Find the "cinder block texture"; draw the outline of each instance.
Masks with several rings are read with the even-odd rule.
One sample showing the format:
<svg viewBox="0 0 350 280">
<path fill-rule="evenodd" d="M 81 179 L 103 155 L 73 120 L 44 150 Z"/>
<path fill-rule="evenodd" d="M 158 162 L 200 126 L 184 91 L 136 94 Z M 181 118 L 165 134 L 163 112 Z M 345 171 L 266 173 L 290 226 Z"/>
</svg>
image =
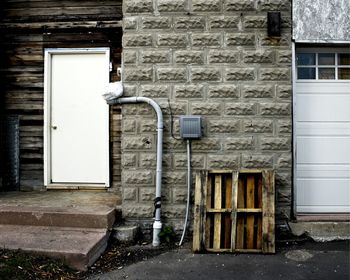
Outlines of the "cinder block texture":
<svg viewBox="0 0 350 280">
<path fill-rule="evenodd" d="M 291 27 L 291 6 L 289 0 L 124 0 L 123 5 L 123 79 L 126 96 L 146 96 L 152 98 L 161 106 L 164 116 L 164 149 L 162 186 L 164 193 L 163 214 L 174 224 L 179 224 L 185 213 L 187 172 L 186 141 L 171 138 L 170 129 L 170 112 L 173 116 L 173 133 L 179 138 L 179 115 L 192 114 L 203 116 L 203 139 L 191 141 L 193 178 L 195 170 L 206 169 L 272 168 L 276 170 L 277 213 L 283 213 L 276 219 L 285 219 L 290 211 L 291 201 L 292 138 Z M 154 110 L 147 104 L 122 105 L 122 163 L 123 215 L 125 219 L 144 221 L 152 219 L 154 193 L 156 173 L 156 116 Z M 281 37 L 267 37 L 267 11 L 280 10 L 283 24 Z"/>
</svg>

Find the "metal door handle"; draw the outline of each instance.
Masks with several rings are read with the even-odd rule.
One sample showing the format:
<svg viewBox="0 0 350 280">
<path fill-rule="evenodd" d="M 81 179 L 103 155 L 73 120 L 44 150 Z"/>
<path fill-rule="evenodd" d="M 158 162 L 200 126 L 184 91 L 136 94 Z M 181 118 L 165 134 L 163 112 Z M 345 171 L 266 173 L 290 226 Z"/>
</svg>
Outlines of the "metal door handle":
<svg viewBox="0 0 350 280">
<path fill-rule="evenodd" d="M 52 126 L 52 129 L 56 130 L 57 128 L 57 126 Z"/>
</svg>

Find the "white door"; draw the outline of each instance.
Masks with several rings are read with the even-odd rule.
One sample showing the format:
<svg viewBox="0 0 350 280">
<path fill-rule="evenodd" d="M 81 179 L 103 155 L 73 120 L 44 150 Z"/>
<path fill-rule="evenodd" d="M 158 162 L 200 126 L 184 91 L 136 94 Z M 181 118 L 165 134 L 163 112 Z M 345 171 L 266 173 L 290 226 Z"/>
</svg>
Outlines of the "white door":
<svg viewBox="0 0 350 280">
<path fill-rule="evenodd" d="M 350 56 L 348 51 L 314 50 L 305 49 L 297 51 L 297 76 L 295 92 L 296 103 L 295 114 L 296 168 L 296 204 L 298 213 L 345 213 L 350 212 Z"/>
<path fill-rule="evenodd" d="M 47 50 L 46 55 L 46 112 L 45 116 L 46 134 L 46 184 L 97 184 L 103 186 L 109 186 L 108 153 L 109 148 L 108 139 L 108 106 L 101 95 L 109 80 L 109 49 L 61 50 Z"/>
</svg>

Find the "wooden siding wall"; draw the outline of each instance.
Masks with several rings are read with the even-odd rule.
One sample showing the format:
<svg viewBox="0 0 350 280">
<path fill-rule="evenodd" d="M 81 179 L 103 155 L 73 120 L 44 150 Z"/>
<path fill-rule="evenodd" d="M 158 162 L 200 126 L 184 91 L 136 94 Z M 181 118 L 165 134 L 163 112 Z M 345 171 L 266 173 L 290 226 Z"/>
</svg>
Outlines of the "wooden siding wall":
<svg viewBox="0 0 350 280">
<path fill-rule="evenodd" d="M 121 63 L 121 41 L 122 31 L 120 22 L 122 14 L 121 1 L 110 0 L 102 1 L 95 0 L 91 1 L 48 1 L 32 0 L 28 1 L 10 0 L 0 2 L 0 52 L 1 56 L 0 73 L 1 80 L 0 95 L 5 114 L 16 114 L 20 116 L 20 129 L 21 189 L 41 189 L 43 185 L 43 98 L 44 48 L 71 47 L 110 47 L 113 66 L 110 81 L 120 80 L 116 72 Z M 114 107 L 111 111 L 111 142 L 112 186 L 118 186 L 120 181 L 120 108 Z"/>
</svg>

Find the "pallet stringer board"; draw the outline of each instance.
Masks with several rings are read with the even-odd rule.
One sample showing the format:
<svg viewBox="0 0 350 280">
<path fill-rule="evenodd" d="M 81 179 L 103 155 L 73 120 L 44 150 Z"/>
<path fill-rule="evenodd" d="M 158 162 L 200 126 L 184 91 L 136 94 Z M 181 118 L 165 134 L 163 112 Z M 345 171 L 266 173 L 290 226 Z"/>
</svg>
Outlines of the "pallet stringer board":
<svg viewBox="0 0 350 280">
<path fill-rule="evenodd" d="M 237 224 L 237 209 L 236 204 L 237 206 L 237 202 L 238 196 L 237 198 L 238 191 L 237 193 L 237 188 L 233 187 L 236 186 L 238 183 L 238 179 L 239 173 L 235 171 L 233 172 L 232 173 L 232 208 L 233 206 L 232 215 L 232 224 L 231 243 L 231 250 L 234 251 L 236 246 L 236 229 L 235 231 Z"/>
<path fill-rule="evenodd" d="M 206 171 L 201 171 L 196 174 L 195 202 L 194 211 L 195 220 L 194 218 L 193 233 L 193 251 L 198 252 L 205 248 L 204 239 L 203 233 L 205 232 L 206 220 L 206 213 L 205 209 L 206 209 L 207 188 L 208 172 Z"/>
<path fill-rule="evenodd" d="M 262 225 L 262 251 L 265 253 L 275 253 L 275 191 L 274 172 L 270 170 L 263 170 L 262 173 L 262 181 L 263 179 L 262 188 L 263 214 Z"/>
</svg>

